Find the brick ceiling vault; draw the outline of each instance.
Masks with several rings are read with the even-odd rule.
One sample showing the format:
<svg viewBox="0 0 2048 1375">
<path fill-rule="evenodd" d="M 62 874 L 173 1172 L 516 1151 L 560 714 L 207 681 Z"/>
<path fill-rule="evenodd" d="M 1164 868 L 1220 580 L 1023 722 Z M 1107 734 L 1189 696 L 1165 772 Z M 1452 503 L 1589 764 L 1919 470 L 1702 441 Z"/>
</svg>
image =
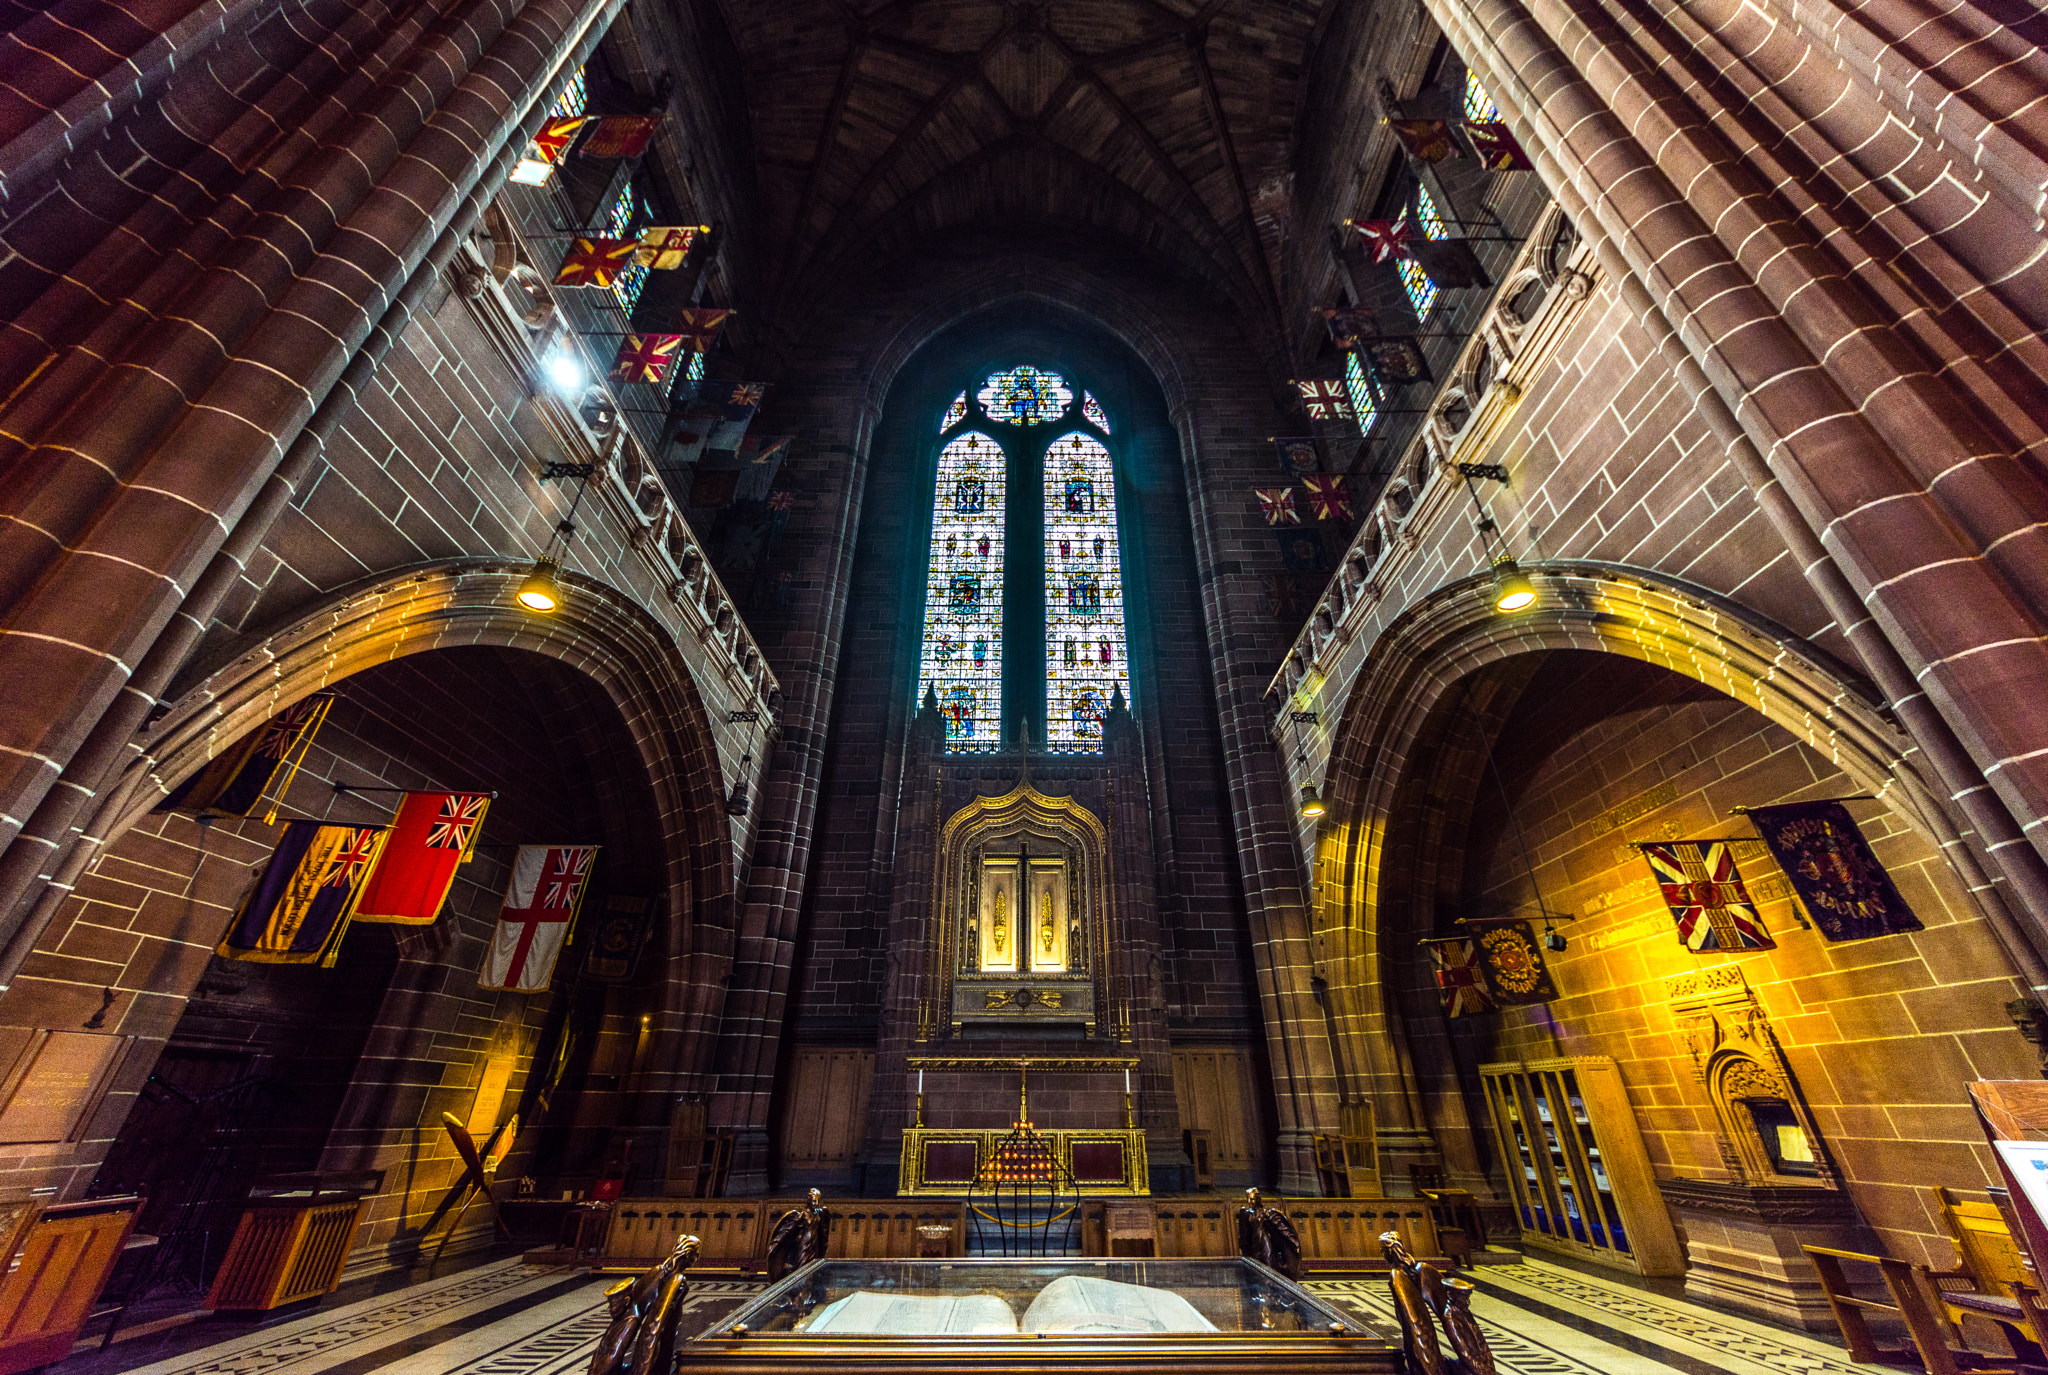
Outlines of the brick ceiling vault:
<svg viewBox="0 0 2048 1375">
<path fill-rule="evenodd" d="M 1246 334 L 1280 358 L 1282 222 L 1266 209 L 1283 203 L 1308 55 L 1336 0 L 719 0 L 744 64 L 763 210 L 760 249 L 771 328 L 785 339 L 799 335 L 813 302 L 843 282 L 945 231 L 1007 229 L 1109 235 L 1205 284 L 1236 307 Z"/>
</svg>

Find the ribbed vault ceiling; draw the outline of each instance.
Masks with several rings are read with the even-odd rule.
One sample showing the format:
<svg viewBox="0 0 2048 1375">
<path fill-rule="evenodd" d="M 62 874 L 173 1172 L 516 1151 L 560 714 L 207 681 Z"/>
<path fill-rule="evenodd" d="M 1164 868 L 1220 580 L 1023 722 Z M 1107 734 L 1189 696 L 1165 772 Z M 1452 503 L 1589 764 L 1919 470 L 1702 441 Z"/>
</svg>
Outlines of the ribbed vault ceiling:
<svg viewBox="0 0 2048 1375">
<path fill-rule="evenodd" d="M 1327 0 L 721 0 L 744 61 L 764 216 L 764 265 L 780 317 L 838 280 L 947 230 L 1050 226 L 1116 236 L 1147 256 L 1167 258 L 1232 299 L 1255 331 L 1274 329 L 1286 180 L 1304 64 Z"/>
</svg>

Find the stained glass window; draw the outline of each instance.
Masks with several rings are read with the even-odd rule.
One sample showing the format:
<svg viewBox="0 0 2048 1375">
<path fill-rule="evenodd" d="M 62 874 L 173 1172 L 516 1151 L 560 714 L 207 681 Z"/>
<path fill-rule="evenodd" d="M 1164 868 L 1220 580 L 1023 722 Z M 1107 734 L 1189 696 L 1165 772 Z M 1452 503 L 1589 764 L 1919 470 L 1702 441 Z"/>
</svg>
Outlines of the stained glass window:
<svg viewBox="0 0 2048 1375">
<path fill-rule="evenodd" d="M 1346 351 L 1345 356 L 1345 381 L 1361 434 L 1368 434 L 1376 417 L 1376 406 L 1365 370 L 1357 351 Z"/>
<path fill-rule="evenodd" d="M 649 217 L 646 202 L 637 197 L 630 182 L 621 188 L 606 217 L 606 228 L 613 238 L 627 237 L 634 222 L 636 207 L 644 219 Z M 624 311 L 630 316 L 647 281 L 649 269 L 637 260 L 614 276 L 611 288 Z"/>
<path fill-rule="evenodd" d="M 1475 122 L 1498 122 L 1501 118 L 1499 110 L 1478 80 L 1476 73 L 1468 68 L 1466 76 L 1466 88 L 1464 100 L 1464 119 Z"/>
<path fill-rule="evenodd" d="M 1106 434 L 1111 433 L 1111 427 L 1105 411 L 1098 400 L 1090 393 L 1083 393 L 1082 413 L 1088 421 Z"/>
<path fill-rule="evenodd" d="M 1110 454 L 1099 440 L 1078 431 L 1053 442 L 1044 458 L 1047 631 L 1047 678 L 1048 743 L 1055 751 L 1096 752 L 1103 748 L 1103 721 L 1117 687 L 1129 701 L 1130 687 L 1114 481 Z"/>
<path fill-rule="evenodd" d="M 1032 425 L 1056 421 L 1068 411 L 1075 399 L 1073 389 L 1058 375 L 1026 364 L 990 376 L 977 394 L 977 399 L 988 416 L 998 423 Z"/>
<path fill-rule="evenodd" d="M 967 394 L 964 390 L 953 401 L 946 412 L 940 430 L 949 430 L 966 419 L 968 412 Z"/>
<path fill-rule="evenodd" d="M 549 118 L 566 118 L 584 113 L 588 103 L 587 84 L 584 69 L 579 67 L 549 112 Z"/>
<path fill-rule="evenodd" d="M 1425 319 L 1438 294 L 1438 288 L 1415 260 L 1403 258 L 1399 263 L 1400 276 L 1419 319 Z M 1428 238 L 1443 239 L 1449 237 L 1449 232 L 1427 187 L 1418 185 L 1414 217 Z"/>
<path fill-rule="evenodd" d="M 1005 485 L 1005 455 L 989 436 L 970 431 L 949 442 L 939 455 L 920 679 L 934 688 L 945 724 L 948 749 L 953 752 L 993 751 L 1000 747 Z"/>
</svg>

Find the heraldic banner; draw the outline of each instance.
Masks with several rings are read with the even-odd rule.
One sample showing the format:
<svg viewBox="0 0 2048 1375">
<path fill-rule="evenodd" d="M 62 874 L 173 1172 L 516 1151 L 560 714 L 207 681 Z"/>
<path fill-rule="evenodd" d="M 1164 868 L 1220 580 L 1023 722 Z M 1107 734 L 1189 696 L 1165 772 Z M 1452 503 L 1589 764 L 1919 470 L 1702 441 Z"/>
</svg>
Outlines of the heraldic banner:
<svg viewBox="0 0 2048 1375">
<path fill-rule="evenodd" d="M 585 975 L 593 980 L 610 983 L 627 982 L 632 977 L 640 950 L 645 941 L 654 901 L 648 896 L 615 894 L 608 897 L 596 923 L 585 959 Z"/>
<path fill-rule="evenodd" d="M 1634 843 L 1652 868 L 1683 945 L 1694 952 L 1775 948 L 1775 943 L 1764 928 L 1740 874 L 1728 841 L 1678 841 Z"/>
<path fill-rule="evenodd" d="M 392 822 L 383 850 L 358 902 L 355 919 L 363 922 L 423 925 L 433 923 L 443 905 L 458 867 L 472 858 L 490 797 L 481 793 L 410 792 L 405 795 Z"/>
<path fill-rule="evenodd" d="M 1479 968 L 1476 942 L 1468 937 L 1423 941 L 1433 960 L 1435 978 L 1447 1017 L 1455 1018 L 1493 1011 L 1495 1006 L 1486 988 Z"/>
<path fill-rule="evenodd" d="M 1856 940 L 1923 929 L 1917 920 L 1846 810 L 1839 802 L 1822 801 L 1750 809 L 1748 814 L 1823 935 L 1830 941 Z"/>
<path fill-rule="evenodd" d="M 518 850 L 500 918 L 478 979 L 481 990 L 540 993 L 548 989 L 561 950 L 566 945 L 588 881 L 598 846 L 525 845 Z"/>
<path fill-rule="evenodd" d="M 304 699 L 275 716 L 261 728 L 250 733 L 179 786 L 154 808 L 157 812 L 186 811 L 209 815 L 246 816 L 258 803 L 299 745 L 310 742 L 334 701 L 333 693 L 316 693 Z"/>
<path fill-rule="evenodd" d="M 222 957 L 259 962 L 333 965 L 345 930 L 365 880 L 385 839 L 385 828 L 322 824 L 310 821 L 291 821 L 256 884 L 244 899 L 216 952 Z"/>
<path fill-rule="evenodd" d="M 1558 995 L 1544 962 L 1530 924 L 1525 921 L 1469 923 L 1478 928 L 1474 937 L 1479 967 L 1493 1001 L 1503 1007 L 1547 1002 Z"/>
</svg>

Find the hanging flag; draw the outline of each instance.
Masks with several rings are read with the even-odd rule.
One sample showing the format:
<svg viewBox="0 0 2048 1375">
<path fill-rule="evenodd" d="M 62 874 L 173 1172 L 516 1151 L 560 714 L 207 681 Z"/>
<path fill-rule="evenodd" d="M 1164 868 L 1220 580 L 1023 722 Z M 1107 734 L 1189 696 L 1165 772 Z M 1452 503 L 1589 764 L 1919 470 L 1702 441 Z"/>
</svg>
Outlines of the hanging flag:
<svg viewBox="0 0 2048 1375">
<path fill-rule="evenodd" d="M 1441 996 L 1445 1016 L 1454 1018 L 1492 1012 L 1495 1006 L 1485 986 L 1480 966 L 1477 942 L 1465 937 L 1422 941 L 1432 957 L 1435 980 Z"/>
<path fill-rule="evenodd" d="M 1417 340 L 1411 336 L 1395 336 L 1370 340 L 1361 350 L 1382 387 L 1433 381 L 1432 373 Z"/>
<path fill-rule="evenodd" d="M 1533 170 L 1533 165 L 1506 124 L 1498 121 L 1463 121 L 1462 129 L 1481 163 L 1491 170 Z"/>
<path fill-rule="evenodd" d="M 1344 382 L 1338 379 L 1300 379 L 1295 382 L 1311 419 L 1342 419 L 1355 418 Z"/>
<path fill-rule="evenodd" d="M 1291 486 L 1282 488 L 1254 489 L 1268 524 L 1274 526 L 1283 525 L 1300 525 L 1300 519 L 1294 503 L 1294 494 Z"/>
<path fill-rule="evenodd" d="M 1856 940 L 1923 929 L 1845 808 L 1835 801 L 1751 808 L 1748 815 L 1822 933 L 1830 941 Z"/>
<path fill-rule="evenodd" d="M 736 312 L 730 309 L 718 308 L 691 308 L 680 311 L 676 328 L 681 331 L 693 350 L 700 353 L 709 353 L 725 321 Z"/>
<path fill-rule="evenodd" d="M 645 941 L 654 903 L 648 896 L 610 895 L 596 920 L 585 959 L 584 974 L 592 980 L 605 983 L 630 982 L 641 949 Z"/>
<path fill-rule="evenodd" d="M 601 237 L 576 237 L 554 280 L 555 285 L 569 287 L 609 287 L 618 273 L 631 265 L 638 242 L 632 239 Z"/>
<path fill-rule="evenodd" d="M 587 158 L 607 159 L 639 157 L 644 153 L 660 121 L 657 116 L 611 116 L 597 120 L 595 127 L 583 143 L 580 154 Z"/>
<path fill-rule="evenodd" d="M 1341 475 L 1311 475 L 1303 479 L 1317 521 L 1336 519 L 1347 521 L 1352 518 L 1352 509 L 1344 490 L 1345 478 Z"/>
<path fill-rule="evenodd" d="M 716 450 L 737 450 L 751 421 L 757 413 L 765 393 L 765 385 L 760 383 L 734 382 L 729 385 L 729 391 L 722 405 L 720 421 L 713 429 L 705 447 Z"/>
<path fill-rule="evenodd" d="M 1373 264 L 1381 264 L 1410 255 L 1409 250 L 1416 237 L 1414 229 L 1405 217 L 1398 220 L 1347 221 L 1357 232 Z"/>
<path fill-rule="evenodd" d="M 1650 865 L 1675 922 L 1681 943 L 1694 952 L 1775 948 L 1775 943 L 1764 929 L 1734 861 L 1732 849 L 1726 841 L 1679 841 L 1634 843 Z"/>
<path fill-rule="evenodd" d="M 1374 311 L 1356 308 L 1324 308 L 1323 313 L 1332 342 L 1341 350 L 1351 350 L 1357 348 L 1361 339 L 1371 337 L 1378 333 Z"/>
<path fill-rule="evenodd" d="M 523 845 L 518 849 L 501 914 L 479 978 L 479 988 L 487 991 L 546 992 L 561 950 L 568 941 L 598 846 Z"/>
<path fill-rule="evenodd" d="M 713 430 L 723 421 L 722 409 L 699 402 L 685 407 L 679 418 L 667 464 L 694 464 L 699 461 Z"/>
<path fill-rule="evenodd" d="M 1525 921 L 1479 923 L 1474 940 L 1477 961 L 1489 997 L 1500 1007 L 1543 1003 L 1557 997 L 1557 991 L 1549 975 L 1529 923 Z"/>
<path fill-rule="evenodd" d="M 1282 470 L 1292 476 L 1301 476 L 1319 471 L 1321 466 L 1319 452 L 1314 438 L 1290 437 L 1273 438 Z"/>
<path fill-rule="evenodd" d="M 258 962 L 333 965 L 360 891 L 384 841 L 386 829 L 291 820 L 257 883 L 243 900 L 216 952 L 221 957 Z"/>
<path fill-rule="evenodd" d="M 792 436 L 750 436 L 742 442 L 738 451 L 739 472 L 733 499 L 738 502 L 767 502 Z"/>
<path fill-rule="evenodd" d="M 372 923 L 423 925 L 436 921 L 459 866 L 474 857 L 476 842 L 490 800 L 486 794 L 449 792 L 408 792 L 400 803 L 376 865 L 365 884 L 354 919 Z"/>
<path fill-rule="evenodd" d="M 1409 255 L 1439 288 L 1488 287 L 1492 285 L 1491 279 L 1466 240 L 1459 238 L 1432 239 L 1419 237 L 1412 245 Z"/>
<path fill-rule="evenodd" d="M 664 381 L 668 369 L 675 360 L 683 336 L 678 334 L 628 334 L 621 342 L 608 375 L 609 380 L 620 383 L 637 382 L 659 385 Z"/>
<path fill-rule="evenodd" d="M 1455 151 L 1448 121 L 1440 119 L 1401 119 L 1387 118 L 1382 121 L 1388 125 L 1409 155 L 1423 162 L 1434 164 L 1450 156 Z"/>
<path fill-rule="evenodd" d="M 528 153 L 519 160 L 509 179 L 520 184 L 541 185 L 547 182 L 555 169 L 564 159 L 577 133 L 589 119 L 581 115 L 546 120 L 536 134 Z"/>
<path fill-rule="evenodd" d="M 296 750 L 311 741 L 334 701 L 334 694 L 323 692 L 308 696 L 271 719 L 263 727 L 250 733 L 168 794 L 153 810 L 160 812 L 187 811 L 210 816 L 245 816 L 253 810 Z"/>
<path fill-rule="evenodd" d="M 1306 528 L 1283 528 L 1275 532 L 1280 548 L 1284 567 L 1290 571 L 1303 572 L 1319 571 L 1325 568 L 1325 550 L 1319 535 L 1315 530 Z"/>
<path fill-rule="evenodd" d="M 636 261 L 651 270 L 675 270 L 683 267 L 698 234 L 710 232 L 708 226 L 654 226 L 642 231 L 635 255 Z"/>
<path fill-rule="evenodd" d="M 773 492 L 769 499 L 769 505 L 771 510 L 778 513 L 785 513 L 793 509 L 793 494 L 787 490 Z"/>
<path fill-rule="evenodd" d="M 736 469 L 711 470 L 700 465 L 695 474 L 687 501 L 688 506 L 700 509 L 714 509 L 729 506 L 734 498 L 741 473 Z"/>
</svg>

